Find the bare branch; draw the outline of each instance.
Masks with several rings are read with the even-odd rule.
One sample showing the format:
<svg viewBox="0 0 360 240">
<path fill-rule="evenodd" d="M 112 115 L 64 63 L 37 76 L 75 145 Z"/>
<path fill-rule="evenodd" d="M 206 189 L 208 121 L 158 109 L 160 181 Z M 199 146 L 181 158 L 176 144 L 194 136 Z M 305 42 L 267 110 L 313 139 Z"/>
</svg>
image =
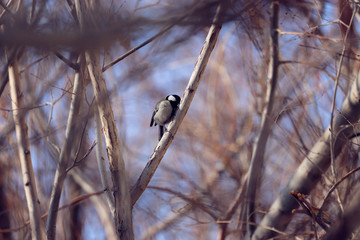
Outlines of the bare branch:
<svg viewBox="0 0 360 240">
<path fill-rule="evenodd" d="M 110 101 L 107 90 L 105 80 L 102 74 L 99 62 L 99 55 L 92 52 L 85 52 L 86 60 L 88 64 L 88 69 L 93 87 L 95 98 L 99 113 L 102 126 L 105 136 L 105 142 L 110 165 L 110 170 L 112 178 L 114 195 L 115 209 L 115 223 L 119 239 L 133 239 L 132 224 L 132 218 L 130 200 L 130 194 L 126 177 L 125 165 L 120 146 L 117 130 L 113 113 L 111 107 Z"/>
<path fill-rule="evenodd" d="M 97 146 L 96 147 L 96 158 L 100 175 L 101 183 L 104 190 L 106 194 L 105 194 L 109 208 L 114 218 L 115 214 L 114 198 L 110 190 L 110 186 L 108 176 L 106 170 L 105 163 L 103 155 L 103 147 L 102 138 L 101 125 L 98 112 L 96 109 L 95 127 L 96 135 Z"/>
<path fill-rule="evenodd" d="M 215 46 L 221 27 L 218 20 L 221 18 L 221 14 L 225 7 L 225 3 L 220 3 L 218 7 L 212 24 L 210 28 L 192 74 L 190 78 L 175 118 L 169 125 L 168 129 L 161 140 L 156 147 L 147 164 L 131 191 L 131 204 L 134 205 L 146 188 L 160 163 L 166 151 L 170 145 L 190 106 L 192 100 L 195 94 L 208 61 L 210 57 L 211 53 Z"/>
<path fill-rule="evenodd" d="M 291 190 L 305 194 L 308 194 L 316 185 L 316 184 L 320 179 L 323 172 L 329 167 L 331 162 L 330 143 L 330 135 L 335 133 L 336 138 L 334 141 L 334 158 L 336 158 L 343 148 L 348 137 L 353 134 L 352 127 L 342 131 L 341 137 L 336 134 L 336 133 L 345 127 L 358 121 L 360 117 L 360 102 L 357 100 L 360 99 L 360 71 L 357 77 L 353 83 L 351 89 L 346 97 L 340 110 L 340 113 L 335 116 L 334 123 L 332 128 L 334 133 L 329 132 L 330 126 L 327 129 L 309 152 L 300 165 L 289 182 L 287 187 L 282 191 L 272 205 L 269 211 L 262 220 L 261 225 L 264 226 L 273 227 L 279 230 L 285 229 L 292 216 L 292 210 L 298 207 L 297 203 L 293 198 L 290 193 Z M 262 239 L 270 238 L 275 233 L 259 226 L 254 233 L 253 239 Z"/>
<path fill-rule="evenodd" d="M 105 137 L 106 148 L 109 161 L 111 175 L 113 184 L 115 212 L 114 217 L 116 233 L 119 239 L 126 239 L 130 240 L 134 238 L 132 224 L 132 210 L 130 202 L 130 194 L 127 182 L 125 165 L 120 144 L 116 125 L 105 80 L 101 70 L 100 61 L 99 63 L 100 55 L 99 51 L 89 51 L 91 50 L 85 52 L 86 63 L 89 74 L 94 92 L 95 101 L 96 103 Z M 89 10 L 97 7 L 90 3 L 88 4 L 82 1 L 76 0 L 75 5 L 78 21 L 79 19 L 80 29 L 82 33 L 90 23 L 88 19 Z"/>
<path fill-rule="evenodd" d="M 21 167 L 24 187 L 27 205 L 29 211 L 32 239 L 45 239 L 45 233 L 43 224 L 40 218 L 40 203 L 38 198 L 36 185 L 30 150 L 30 145 L 28 135 L 28 128 L 25 119 L 26 110 L 20 109 L 23 104 L 23 95 L 20 83 L 20 76 L 18 70 L 17 60 L 16 57 L 8 67 L 11 98 L 12 102 L 13 114 L 17 139 L 17 144 Z"/>
<path fill-rule="evenodd" d="M 175 24 L 175 23 L 166 27 L 155 35 L 150 38 L 139 45 L 133 48 L 122 55 L 118 58 L 114 60 L 110 63 L 102 68 L 103 73 L 104 72 L 122 60 L 138 50 L 150 43 L 157 38 L 162 35 L 166 32 L 170 30 Z"/>
<path fill-rule="evenodd" d="M 66 170 L 69 164 L 70 155 L 76 138 L 72 136 L 79 126 L 78 121 L 78 116 L 80 112 L 80 108 L 83 90 L 82 82 L 82 77 L 79 71 L 75 73 L 73 93 L 67 123 L 65 137 L 61 150 L 58 164 L 55 175 L 54 183 L 51 195 L 49 211 L 49 215 L 47 219 L 46 229 L 47 239 L 55 239 L 57 213 L 63 185 L 67 174 Z M 78 58 L 78 64 L 82 60 L 80 55 Z"/>
<path fill-rule="evenodd" d="M 266 103 L 261 119 L 260 131 L 255 143 L 248 173 L 248 179 L 246 189 L 246 194 L 245 201 L 247 214 L 246 215 L 246 221 L 255 222 L 256 216 L 254 212 L 255 210 L 255 199 L 258 186 L 258 181 L 263 168 L 264 159 L 264 155 L 268 138 L 271 132 L 271 128 L 273 121 L 271 118 L 272 114 L 272 109 L 274 104 L 276 87 L 278 78 L 279 56 L 279 45 L 278 38 L 279 32 L 278 28 L 279 14 L 279 2 L 273 1 L 271 5 L 270 34 L 271 32 L 270 41 L 270 61 L 268 67 Z M 250 237 L 254 230 L 254 226 L 247 223 L 247 233 Z"/>
</svg>

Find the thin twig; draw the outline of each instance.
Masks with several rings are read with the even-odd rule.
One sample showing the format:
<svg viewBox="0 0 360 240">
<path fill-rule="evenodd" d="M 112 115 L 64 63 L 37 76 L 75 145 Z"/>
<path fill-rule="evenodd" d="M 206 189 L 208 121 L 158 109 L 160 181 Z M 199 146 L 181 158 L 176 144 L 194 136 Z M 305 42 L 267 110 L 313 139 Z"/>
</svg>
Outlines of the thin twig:
<svg viewBox="0 0 360 240">
<path fill-rule="evenodd" d="M 79 164 L 81 162 L 88 157 L 88 156 L 92 151 L 95 146 L 96 146 L 96 142 L 95 139 L 87 151 L 84 155 L 83 157 L 78 160 L 77 161 L 77 156 L 75 159 L 73 162 L 73 163 L 70 167 L 66 169 L 66 172 L 68 172 L 73 168 Z"/>
<path fill-rule="evenodd" d="M 87 127 L 88 119 L 90 119 L 90 115 L 92 111 L 92 105 L 93 107 L 94 98 L 89 107 L 84 126 L 81 133 L 80 142 L 73 161 L 72 165 L 68 168 L 67 168 L 66 172 L 70 171 L 71 169 L 77 165 L 89 155 L 91 151 L 94 147 L 96 145 L 96 141 L 94 141 L 86 153 L 82 158 L 78 160 L 79 155 L 82 145 L 85 133 L 85 131 Z"/>
<path fill-rule="evenodd" d="M 194 199 L 185 195 L 180 192 L 178 192 L 168 188 L 155 186 L 148 186 L 148 188 L 162 191 L 176 196 L 191 204 L 194 207 L 196 207 L 202 210 L 210 216 L 215 220 L 219 219 L 218 218 L 218 216 L 216 214 L 209 210 L 209 208 L 196 199 Z"/>
<path fill-rule="evenodd" d="M 290 191 L 290 193 L 296 200 L 303 209 L 305 211 L 304 213 L 309 216 L 316 222 L 326 231 L 330 228 L 329 227 L 327 224 L 329 224 L 325 219 L 324 217 L 321 217 L 326 214 L 320 209 L 315 207 L 307 200 L 305 195 L 301 193 L 299 193 L 295 191 Z M 317 236 L 317 230 L 315 226 L 314 231 L 315 236 Z"/>
<path fill-rule="evenodd" d="M 26 111 L 30 110 L 44 107 L 52 104 L 49 102 L 47 102 L 45 103 L 34 106 L 29 106 L 17 108 L 13 109 L 15 108 L 8 109 L 10 108 L 1 108 L 0 106 L 0 110 L 3 111 L 10 112 L 24 110 L 28 110 Z"/>
<path fill-rule="evenodd" d="M 116 59 L 102 68 L 102 72 L 104 72 L 108 69 L 116 64 L 128 56 L 145 46 L 150 43 L 157 38 L 162 35 L 176 25 L 175 23 L 166 27 L 158 33 L 153 36 L 139 45 L 133 48 Z"/>
<path fill-rule="evenodd" d="M 54 86 L 56 85 L 51 85 L 51 87 L 61 90 L 65 93 L 62 94 L 66 93 L 72 95 L 75 93 L 71 92 L 71 90 L 73 87 L 74 86 L 70 86 L 69 89 L 65 89 L 60 87 Z"/>
<path fill-rule="evenodd" d="M 346 174 L 331 187 L 328 192 L 325 196 L 323 200 L 323 203 L 322 203 L 320 208 L 321 210 L 324 205 L 324 204 L 331 194 L 337 187 L 340 184 L 350 176 L 356 172 L 360 170 L 360 166 L 350 171 Z"/>
<path fill-rule="evenodd" d="M 49 54 L 44 55 L 46 56 L 41 57 L 38 59 L 34 61 L 28 65 L 23 69 L 18 72 L 21 74 L 29 69 L 36 64 L 40 62 L 49 56 Z"/>
<path fill-rule="evenodd" d="M 342 39 L 336 39 L 327 37 L 320 35 L 310 33 L 296 32 L 280 32 L 281 35 L 295 35 L 305 37 L 313 37 L 318 39 L 331 41 L 337 43 L 342 41 Z"/>
<path fill-rule="evenodd" d="M 186 12 L 181 16 L 176 19 L 172 20 L 174 22 L 164 28 L 159 32 L 153 36 L 146 40 L 144 42 L 128 51 L 102 68 L 103 73 L 104 72 L 130 55 L 140 49 L 153 41 L 168 31 L 176 25 L 178 24 L 189 15 L 193 13 L 191 12 L 195 9 L 198 9 L 195 7 L 188 12 Z"/>
<path fill-rule="evenodd" d="M 159 219 L 158 223 L 153 224 L 144 230 L 142 230 L 141 236 L 138 238 L 144 240 L 150 239 L 154 239 L 154 236 L 158 233 L 163 230 L 169 229 L 178 219 L 194 208 L 192 204 L 186 203 L 186 205 L 182 207 L 178 210 L 170 213 L 168 217 Z"/>
</svg>

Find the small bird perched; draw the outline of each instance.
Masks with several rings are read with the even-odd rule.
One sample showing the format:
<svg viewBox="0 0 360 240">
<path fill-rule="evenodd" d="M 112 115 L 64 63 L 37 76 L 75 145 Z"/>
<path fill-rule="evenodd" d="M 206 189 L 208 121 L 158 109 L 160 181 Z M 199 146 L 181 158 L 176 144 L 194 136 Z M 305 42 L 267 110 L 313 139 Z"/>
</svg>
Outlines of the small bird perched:
<svg viewBox="0 0 360 240">
<path fill-rule="evenodd" d="M 150 124 L 150 127 L 154 126 L 159 125 L 159 142 L 162 137 L 164 133 L 164 126 L 172 120 L 175 115 L 180 103 L 181 99 L 178 95 L 177 95 L 171 94 L 173 95 L 169 95 L 162 99 L 156 104 L 154 112 L 153 112 Z"/>
</svg>

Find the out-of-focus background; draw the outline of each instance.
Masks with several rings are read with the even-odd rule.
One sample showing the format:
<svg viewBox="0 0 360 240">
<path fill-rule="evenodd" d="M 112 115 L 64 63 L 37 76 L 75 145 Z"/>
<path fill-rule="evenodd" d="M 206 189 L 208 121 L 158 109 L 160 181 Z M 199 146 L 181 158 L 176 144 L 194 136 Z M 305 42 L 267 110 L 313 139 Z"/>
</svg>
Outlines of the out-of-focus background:
<svg viewBox="0 0 360 240">
<path fill-rule="evenodd" d="M 1 2 L 0 10 L 1 84 L 0 115 L 0 229 L 10 229 L 0 233 L 0 239 L 29 239 L 29 225 L 24 226 L 29 219 L 18 154 L 8 80 L 8 60 L 16 56 L 26 112 L 30 149 L 42 214 L 47 212 L 57 163 L 57 149 L 63 145 L 72 92 L 75 71 L 68 62 L 75 63 L 79 53 L 88 49 L 97 49 L 100 54 L 100 64 L 105 67 L 123 54 L 159 33 L 166 28 L 170 28 L 146 45 L 103 72 L 115 119 L 130 188 L 135 183 L 158 142 L 158 129 L 149 127 L 152 111 L 157 101 L 168 94 L 183 94 L 212 21 L 218 1 L 173 0 L 93 1 L 97 7 L 91 10 L 88 19 L 90 28 L 80 32 L 72 1 L 10 0 Z M 222 29 L 190 108 L 172 143 L 149 185 L 132 210 L 135 239 L 221 239 L 219 233 L 223 225 L 219 222 L 233 202 L 237 192 L 246 185 L 247 174 L 255 140 L 259 132 L 261 116 L 265 105 L 270 42 L 270 0 L 231 1 L 222 19 Z M 280 65 L 273 113 L 269 117 L 273 122 L 265 150 L 264 163 L 256 197 L 256 211 L 258 223 L 309 151 L 330 124 L 335 81 L 338 85 L 333 114 L 339 114 L 340 107 L 358 73 L 358 11 L 351 20 L 354 5 L 348 1 L 303 1 L 280 1 L 279 26 L 279 47 L 280 59 L 285 62 Z M 78 121 L 81 126 L 73 135 L 76 140 L 70 155 L 70 163 L 77 156 L 89 154 L 68 172 L 59 206 L 72 203 L 58 213 L 56 234 L 57 239 L 110 239 L 114 234 L 113 220 L 104 195 L 86 196 L 102 190 L 94 149 L 88 151 L 95 140 L 95 117 L 92 109 L 94 94 L 88 73 L 84 72 L 84 93 Z M 312 239 L 324 231 L 307 214 L 295 214 L 282 238 Z M 338 199 L 345 207 L 352 198 L 352 193 L 357 187 L 358 176 L 355 172 L 339 187 L 338 198 L 329 198 L 325 210 L 335 219 L 342 212 Z M 359 164 L 358 143 L 354 140 L 347 143 L 335 164 L 336 174 L 340 178 Z M 241 203 L 227 222 L 226 239 L 239 239 L 246 233 L 241 216 L 244 210 Z M 315 207 L 319 205 L 333 182 L 332 175 L 328 170 L 308 199 Z M 336 78 L 346 33 L 348 38 L 345 48 L 340 77 Z M 71 202 L 79 196 L 85 196 L 80 202 Z M 107 169 L 108 160 L 104 153 Z"/>
</svg>

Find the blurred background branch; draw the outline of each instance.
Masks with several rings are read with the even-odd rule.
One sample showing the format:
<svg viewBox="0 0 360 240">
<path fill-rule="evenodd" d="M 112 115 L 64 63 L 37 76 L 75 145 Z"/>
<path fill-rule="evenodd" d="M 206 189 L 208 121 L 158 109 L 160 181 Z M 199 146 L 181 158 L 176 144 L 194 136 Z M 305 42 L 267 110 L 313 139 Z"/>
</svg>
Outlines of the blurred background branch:
<svg viewBox="0 0 360 240">
<path fill-rule="evenodd" d="M 302 214 L 290 191 L 298 191 L 309 206 L 321 207 L 318 211 L 329 216 L 331 229 L 339 229 L 349 218 L 359 184 L 359 128 L 358 82 L 359 62 L 358 12 L 356 3 L 343 0 L 325 1 L 279 1 L 278 32 L 279 64 L 277 68 L 277 88 L 270 114 L 266 114 L 268 86 L 266 80 L 272 69 L 271 40 L 271 0 L 229 0 L 215 26 L 222 29 L 204 42 L 212 24 L 220 0 L 184 0 L 80 1 L 86 10 L 80 13 L 75 1 L 11 0 L 0 2 L 0 230 L 9 229 L 13 231 L 0 231 L 0 239 L 29 239 L 41 232 L 42 221 L 17 229 L 37 217 L 29 211 L 18 144 L 16 112 L 21 111 L 27 128 L 27 136 L 32 165 L 37 197 L 32 198 L 40 216 L 49 211 L 54 180 L 62 151 L 66 164 L 62 187 L 58 189 L 57 204 L 50 207 L 58 216 L 48 218 L 56 228 L 51 235 L 59 239 L 114 239 L 127 232 L 135 238 L 178 239 L 242 239 L 249 233 L 244 226 L 254 226 L 254 238 L 263 239 L 267 237 L 317 239 L 329 234 L 308 214 Z M 158 100 L 169 94 L 181 95 L 186 90 L 177 118 L 169 127 L 166 137 L 173 142 L 139 192 L 133 205 L 129 204 L 131 187 L 135 186 L 157 145 L 157 131 L 148 127 L 153 109 Z M 14 107 L 9 82 L 12 59 L 17 59 L 17 77 L 21 87 L 22 107 Z M 77 85 L 81 84 L 82 95 L 76 119 L 69 125 L 68 118 Z M 337 176 L 346 176 L 338 185 L 328 167 L 331 161 L 330 134 L 334 134 L 333 165 Z M 251 161 L 257 151 L 262 152 L 262 166 L 254 165 L 251 170 L 258 181 L 249 181 Z M 267 142 L 255 145 L 264 118 L 268 122 Z M 203 51 L 212 53 L 205 67 L 191 78 L 195 65 L 200 64 Z M 247 215 L 245 195 L 246 185 L 254 191 L 251 210 Z M 359 239 L 358 227 L 355 223 L 346 234 L 353 239 Z M 84 195 L 91 196 L 58 212 L 58 206 L 63 206 Z M 206 44 L 217 42 L 212 51 L 201 50 Z M 97 106 L 100 110 L 100 123 L 96 123 Z M 102 89 L 96 93 L 97 82 L 102 81 Z M 120 212 L 125 222 L 115 220 Z M 188 87 L 189 79 L 199 79 L 203 82 L 193 81 Z M 87 52 L 87 59 L 77 60 Z M 329 130 L 333 115 L 334 127 Z M 83 76 L 75 82 L 77 73 Z M 345 207 L 343 214 L 339 202 Z M 126 225 L 122 233 L 120 224 Z"/>
</svg>

